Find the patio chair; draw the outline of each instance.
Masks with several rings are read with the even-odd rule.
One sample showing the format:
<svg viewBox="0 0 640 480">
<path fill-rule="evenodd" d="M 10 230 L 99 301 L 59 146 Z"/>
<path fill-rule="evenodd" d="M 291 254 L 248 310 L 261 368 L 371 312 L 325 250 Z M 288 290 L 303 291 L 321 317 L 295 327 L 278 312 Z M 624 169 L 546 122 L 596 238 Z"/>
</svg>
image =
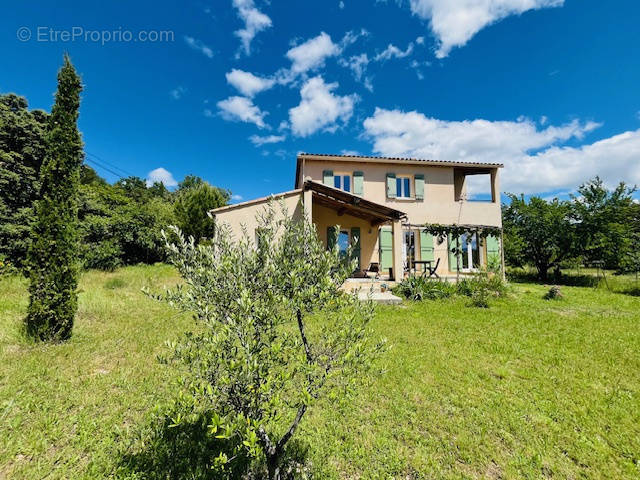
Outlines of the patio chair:
<svg viewBox="0 0 640 480">
<path fill-rule="evenodd" d="M 365 272 L 366 273 L 368 277 L 370 273 L 375 274 L 374 279 L 378 279 L 380 275 L 380 270 L 379 263 L 373 261 Z"/>
<path fill-rule="evenodd" d="M 429 277 L 435 276 L 435 278 L 440 278 L 438 274 L 436 273 L 440 262 L 441 260 L 442 259 L 438 258 L 436 263 L 434 267 L 427 267 L 429 273 Z"/>
</svg>

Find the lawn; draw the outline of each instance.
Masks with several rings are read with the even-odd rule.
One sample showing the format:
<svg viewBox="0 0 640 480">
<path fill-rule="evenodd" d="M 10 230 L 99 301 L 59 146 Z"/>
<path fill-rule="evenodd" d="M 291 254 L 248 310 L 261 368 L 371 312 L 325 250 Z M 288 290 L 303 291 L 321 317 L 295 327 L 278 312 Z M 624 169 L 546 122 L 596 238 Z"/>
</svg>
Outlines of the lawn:
<svg viewBox="0 0 640 480">
<path fill-rule="evenodd" d="M 640 470 L 640 297 L 583 287 L 562 287 L 563 300 L 543 301 L 545 287 L 529 283 L 514 284 L 507 298 L 494 300 L 490 309 L 468 308 L 466 298 L 380 307 L 373 324 L 374 335 L 387 337 L 391 348 L 380 361 L 386 373 L 365 380 L 349 403 L 324 402 L 313 409 L 299 432 L 300 443 L 309 447 L 308 460 L 317 478 L 639 478 Z M 144 286 L 155 288 L 178 281 L 174 271 L 167 266 L 131 267 L 112 273 L 89 272 L 82 278 L 79 313 L 72 341 L 58 346 L 31 345 L 21 337 L 19 328 L 27 300 L 24 282 L 17 278 L 0 278 L 0 478 L 91 478 L 109 476 L 118 461 L 117 453 L 129 435 L 143 424 L 153 406 L 169 399 L 173 368 L 158 364 L 156 355 L 165 351 L 164 341 L 177 338 L 192 323 L 189 318 L 144 297 L 139 290 Z"/>
</svg>

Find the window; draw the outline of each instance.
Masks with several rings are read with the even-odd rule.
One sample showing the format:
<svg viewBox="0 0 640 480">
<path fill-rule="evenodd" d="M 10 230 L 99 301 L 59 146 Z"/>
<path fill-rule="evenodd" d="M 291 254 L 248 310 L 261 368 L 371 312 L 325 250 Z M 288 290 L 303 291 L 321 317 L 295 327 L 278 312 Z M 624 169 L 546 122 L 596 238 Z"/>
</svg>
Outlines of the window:
<svg viewBox="0 0 640 480">
<path fill-rule="evenodd" d="M 340 258 L 347 258 L 347 251 L 349 247 L 350 243 L 350 238 L 349 231 L 345 230 L 340 230 L 337 240 L 337 242 Z"/>
<path fill-rule="evenodd" d="M 410 180 L 412 180 L 407 176 L 403 177 L 399 175 L 396 179 L 396 198 L 411 198 Z"/>
<path fill-rule="evenodd" d="M 348 174 L 335 174 L 334 177 L 334 186 L 335 188 L 343 190 L 347 192 L 351 192 L 351 176 Z"/>
</svg>

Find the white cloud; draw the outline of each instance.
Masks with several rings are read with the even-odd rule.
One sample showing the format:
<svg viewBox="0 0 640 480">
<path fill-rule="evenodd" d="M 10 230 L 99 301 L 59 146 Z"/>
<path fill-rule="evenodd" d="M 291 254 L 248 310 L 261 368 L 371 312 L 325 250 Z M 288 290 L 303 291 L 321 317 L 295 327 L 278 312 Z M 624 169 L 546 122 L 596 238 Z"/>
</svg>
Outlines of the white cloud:
<svg viewBox="0 0 640 480">
<path fill-rule="evenodd" d="M 392 44 L 389 44 L 385 50 L 377 54 L 374 59 L 376 61 L 384 61 L 389 60 L 392 58 L 404 58 L 410 55 L 413 51 L 414 45 L 410 42 L 405 51 L 400 50 L 399 48 Z"/>
<path fill-rule="evenodd" d="M 343 58 L 339 61 L 340 65 L 349 68 L 353 71 L 355 78 L 359 81 L 362 79 L 370 62 L 367 53 L 363 53 L 359 55 L 354 55 L 347 59 Z"/>
<path fill-rule="evenodd" d="M 281 135 L 275 135 L 263 136 L 253 135 L 248 138 L 255 146 L 261 146 L 267 144 L 272 144 L 281 142 L 285 140 L 287 136 Z"/>
<path fill-rule="evenodd" d="M 233 0 L 233 6 L 237 9 L 238 17 L 246 24 L 244 28 L 236 31 L 235 35 L 240 38 L 243 50 L 246 55 L 250 55 L 251 51 L 251 42 L 258 33 L 272 26 L 272 21 L 267 15 L 261 12 L 256 8 L 253 0 Z"/>
<path fill-rule="evenodd" d="M 565 146 L 568 140 L 578 141 L 601 125 L 594 122 L 580 122 L 575 120 L 564 125 L 540 127 L 533 121 L 526 119 L 515 121 L 490 121 L 481 119 L 469 121 L 447 121 L 430 118 L 418 112 L 378 109 L 364 123 L 366 135 L 373 141 L 373 149 L 376 153 L 387 156 L 399 156 L 473 162 L 503 163 L 505 167 L 501 174 L 502 190 L 517 193 L 538 193 L 571 189 L 598 174 L 611 184 L 624 180 L 630 183 L 640 182 L 640 130 L 630 131 L 583 146 Z"/>
<path fill-rule="evenodd" d="M 341 155 L 358 156 L 360 155 L 359 152 L 358 152 L 354 150 L 348 150 L 344 149 L 342 150 L 341 151 Z"/>
<path fill-rule="evenodd" d="M 340 9 L 344 9 L 345 8 L 345 4 L 344 1 L 341 0 L 339 3 L 339 7 Z"/>
<path fill-rule="evenodd" d="M 236 88 L 241 93 L 247 97 L 251 98 L 263 91 L 270 89 L 275 84 L 275 80 L 259 77 L 249 72 L 237 69 L 234 69 L 226 74 L 226 78 L 227 82 Z"/>
<path fill-rule="evenodd" d="M 326 84 L 321 76 L 316 76 L 305 82 L 301 89 L 301 101 L 299 105 L 289 110 L 289 116 L 292 133 L 297 136 L 306 137 L 320 130 L 332 132 L 338 128 L 338 120 L 345 124 L 352 115 L 354 105 L 358 98 L 356 95 L 340 96 L 331 93 L 338 87 L 338 83 Z"/>
<path fill-rule="evenodd" d="M 155 182 L 162 183 L 169 188 L 177 186 L 177 182 L 174 178 L 171 172 L 162 167 L 159 167 L 149 172 L 147 178 L 146 182 L 147 186 L 152 186 Z"/>
<path fill-rule="evenodd" d="M 170 91 L 170 95 L 174 100 L 178 100 L 182 98 L 185 93 L 188 92 L 186 88 L 182 86 L 179 86 L 174 89 Z"/>
<path fill-rule="evenodd" d="M 324 66 L 326 58 L 340 54 L 340 47 L 334 43 L 329 35 L 322 31 L 318 36 L 314 37 L 299 45 L 292 48 L 286 53 L 286 57 L 292 62 L 291 71 L 294 74 L 301 74 Z"/>
<path fill-rule="evenodd" d="M 214 55 L 212 49 L 199 40 L 189 36 L 184 36 L 185 42 L 193 49 L 200 52 L 209 58 L 212 58 Z"/>
<path fill-rule="evenodd" d="M 232 200 L 237 201 L 241 201 L 243 200 L 243 196 L 238 194 L 233 194 L 231 197 Z"/>
<path fill-rule="evenodd" d="M 564 5 L 564 0 L 410 0 L 410 6 L 412 13 L 421 18 L 429 21 L 430 28 L 438 41 L 437 58 L 447 57 L 452 48 L 464 46 L 473 36 L 485 27 L 512 15 L 518 15 L 530 10 L 553 7 L 558 7 Z"/>
<path fill-rule="evenodd" d="M 268 128 L 264 121 L 264 118 L 267 114 L 267 112 L 262 112 L 249 98 L 237 96 L 232 96 L 217 103 L 220 115 L 226 120 L 233 121 L 240 121 L 254 124 L 260 128 Z"/>
</svg>

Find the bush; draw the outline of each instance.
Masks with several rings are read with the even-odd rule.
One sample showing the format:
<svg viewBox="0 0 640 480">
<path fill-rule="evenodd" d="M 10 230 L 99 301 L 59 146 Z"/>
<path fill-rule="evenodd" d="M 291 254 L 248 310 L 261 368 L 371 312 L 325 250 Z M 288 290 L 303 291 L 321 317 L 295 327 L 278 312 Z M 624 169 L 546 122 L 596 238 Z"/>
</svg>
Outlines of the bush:
<svg viewBox="0 0 640 480">
<path fill-rule="evenodd" d="M 444 299 L 456 295 L 470 297 L 472 306 L 488 308 L 490 297 L 501 297 L 507 293 L 507 286 L 500 274 L 489 271 L 482 271 L 471 277 L 464 278 L 455 285 L 444 281 L 434 280 L 422 277 L 410 277 L 403 280 L 399 285 L 394 288 L 394 293 L 407 299 L 416 301 Z"/>
<path fill-rule="evenodd" d="M 552 286 L 549 290 L 549 291 L 542 297 L 547 300 L 562 299 L 563 297 L 559 287 L 557 286 Z"/>
<path fill-rule="evenodd" d="M 455 293 L 455 286 L 447 282 L 427 279 L 427 278 L 414 276 L 405 279 L 393 290 L 395 294 L 399 295 L 407 299 L 418 301 L 427 299 L 432 300 L 447 298 L 451 296 Z"/>
<path fill-rule="evenodd" d="M 97 244 L 83 245 L 82 259 L 84 269 L 98 269 L 106 271 L 113 271 L 122 265 L 121 257 L 123 253 L 120 247 L 116 241 L 112 239 L 101 242 Z"/>
<path fill-rule="evenodd" d="M 470 306 L 481 308 L 489 308 L 489 298 L 491 294 L 489 290 L 486 285 L 480 285 L 472 291 L 471 296 Z"/>
<path fill-rule="evenodd" d="M 9 275 L 14 274 L 18 272 L 18 270 L 5 256 L 1 255 L 0 256 L 0 275 Z"/>
</svg>

